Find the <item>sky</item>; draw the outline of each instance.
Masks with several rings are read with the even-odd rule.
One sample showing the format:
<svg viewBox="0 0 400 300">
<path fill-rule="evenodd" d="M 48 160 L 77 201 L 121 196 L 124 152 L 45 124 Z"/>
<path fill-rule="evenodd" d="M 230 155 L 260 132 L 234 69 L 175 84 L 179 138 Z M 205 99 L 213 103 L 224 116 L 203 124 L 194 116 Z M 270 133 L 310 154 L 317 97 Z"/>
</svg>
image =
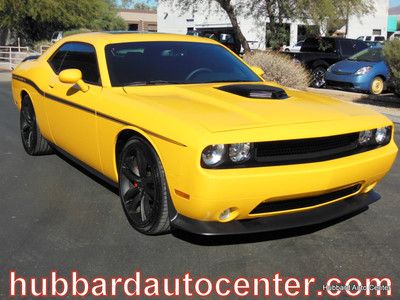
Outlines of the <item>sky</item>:
<svg viewBox="0 0 400 300">
<path fill-rule="evenodd" d="M 400 6 L 400 0 L 390 0 L 390 6 L 392 7 L 396 6 Z"/>
</svg>

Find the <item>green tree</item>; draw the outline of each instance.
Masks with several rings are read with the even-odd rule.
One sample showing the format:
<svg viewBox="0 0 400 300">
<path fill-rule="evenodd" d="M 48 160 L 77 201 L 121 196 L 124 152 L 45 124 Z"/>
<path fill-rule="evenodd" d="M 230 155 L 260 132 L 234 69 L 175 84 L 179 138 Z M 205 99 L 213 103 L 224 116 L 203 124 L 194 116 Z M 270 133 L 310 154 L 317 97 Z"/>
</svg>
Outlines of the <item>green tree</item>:
<svg viewBox="0 0 400 300">
<path fill-rule="evenodd" d="M 288 40 L 288 32 L 286 24 L 292 20 L 298 20 L 308 24 L 318 25 L 312 28 L 325 28 L 325 35 L 329 32 L 328 28 L 334 28 L 338 29 L 344 25 L 350 16 L 361 16 L 372 11 L 373 7 L 371 0 L 249 0 L 243 1 L 221 0 L 205 0 L 201 1 L 191 0 L 160 0 L 174 3 L 182 11 L 197 10 L 200 6 L 204 8 L 204 4 L 210 8 L 212 3 L 217 3 L 227 14 L 231 22 L 236 39 L 239 41 L 246 52 L 250 50 L 247 41 L 242 32 L 238 20 L 240 16 L 250 17 L 266 28 L 265 35 L 265 39 L 266 47 L 270 47 L 277 48 Z"/>
<path fill-rule="evenodd" d="M 391 72 L 391 84 L 394 87 L 396 94 L 400 95 L 400 50 L 399 52 L 400 46 L 400 39 L 395 39 L 386 43 L 385 42 L 384 50 L 385 56 L 390 68 Z"/>
<path fill-rule="evenodd" d="M 345 34 L 347 35 L 349 19 L 352 16 L 360 17 L 374 11 L 373 0 L 298 0 L 297 2 L 295 15 L 299 19 L 307 23 L 312 23 L 319 26 L 323 30 L 323 34 L 327 35 L 345 26 Z"/>
<path fill-rule="evenodd" d="M 122 19 L 117 16 L 115 7 L 113 1 L 109 0 L 65 0 L 61 1 L 53 0 L 0 0 L 0 28 L 5 29 L 10 29 L 13 34 L 27 43 L 32 44 L 33 42 L 45 39 L 49 39 L 54 31 L 63 31 L 81 28 L 85 28 L 93 30 L 113 30 L 126 28 L 126 25 Z"/>
<path fill-rule="evenodd" d="M 285 43 L 288 38 L 288 34 L 286 24 L 289 20 L 298 20 L 310 25 L 315 25 L 310 28 L 310 34 L 319 34 L 319 32 L 315 32 L 315 28 L 322 29 L 324 35 L 327 35 L 346 25 L 350 16 L 361 16 L 372 11 L 373 7 L 371 0 L 255 0 L 251 1 L 250 14 L 258 20 L 262 21 L 268 17 L 266 24 L 266 32 L 265 37 L 266 47 L 277 48 Z"/>
<path fill-rule="evenodd" d="M 251 51 L 246 39 L 243 34 L 238 21 L 238 16 L 244 13 L 246 7 L 240 4 L 236 4 L 231 0 L 206 0 L 202 1 L 194 0 L 159 0 L 160 2 L 163 1 L 169 3 L 176 8 L 180 9 L 182 12 L 187 11 L 193 11 L 199 9 L 199 7 L 204 7 L 205 4 L 207 8 L 213 7 L 213 3 L 217 4 L 227 15 L 230 20 L 235 38 L 239 42 L 243 48 L 245 52 Z"/>
</svg>

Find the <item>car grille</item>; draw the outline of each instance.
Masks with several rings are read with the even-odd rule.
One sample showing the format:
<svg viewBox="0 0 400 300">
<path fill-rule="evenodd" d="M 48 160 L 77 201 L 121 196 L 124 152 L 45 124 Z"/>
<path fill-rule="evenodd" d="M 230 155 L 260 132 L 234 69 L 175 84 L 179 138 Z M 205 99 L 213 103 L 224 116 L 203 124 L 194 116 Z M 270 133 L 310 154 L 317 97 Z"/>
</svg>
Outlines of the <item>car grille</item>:
<svg viewBox="0 0 400 300">
<path fill-rule="evenodd" d="M 252 214 L 257 214 L 274 212 L 278 212 L 302 208 L 305 208 L 323 204 L 342 198 L 347 197 L 356 193 L 360 190 L 361 186 L 360 183 L 352 186 L 344 188 L 331 192 L 315 196 L 294 199 L 278 201 L 270 202 L 264 202 L 260 204 L 249 213 Z"/>
<path fill-rule="evenodd" d="M 351 72 L 341 71 L 335 70 L 337 71 L 333 71 L 334 74 L 341 75 L 350 75 L 355 74 Z"/>
<path fill-rule="evenodd" d="M 342 88 L 354 88 L 354 85 L 352 83 L 348 82 L 335 81 L 331 80 L 326 80 L 326 85 L 329 86 L 337 87 Z"/>
<path fill-rule="evenodd" d="M 347 156 L 358 152 L 358 142 L 359 132 L 334 136 L 315 138 L 266 142 L 255 143 L 255 158 L 256 162 L 266 165 L 271 164 L 269 165 L 291 164 L 313 162 L 322 161 Z"/>
</svg>

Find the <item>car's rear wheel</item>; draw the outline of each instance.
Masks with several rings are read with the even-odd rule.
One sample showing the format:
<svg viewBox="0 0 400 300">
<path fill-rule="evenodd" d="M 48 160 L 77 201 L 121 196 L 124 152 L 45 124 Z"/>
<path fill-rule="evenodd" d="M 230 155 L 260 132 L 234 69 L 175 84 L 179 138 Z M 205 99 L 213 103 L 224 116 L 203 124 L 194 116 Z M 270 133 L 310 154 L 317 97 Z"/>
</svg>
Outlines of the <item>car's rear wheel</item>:
<svg viewBox="0 0 400 300">
<path fill-rule="evenodd" d="M 43 137 L 37 124 L 35 112 L 31 101 L 28 95 L 25 95 L 23 99 L 20 114 L 20 128 L 22 143 L 25 150 L 28 154 L 33 156 L 49 154 L 53 152 L 49 144 L 44 137 Z"/>
<path fill-rule="evenodd" d="M 311 86 L 316 88 L 320 88 L 324 87 L 326 83 L 325 78 L 326 73 L 327 71 L 324 67 L 320 66 L 321 67 L 315 67 L 317 68 L 313 69 L 312 74 L 313 82 L 312 80 Z"/>
<path fill-rule="evenodd" d="M 383 78 L 379 77 L 376 77 L 372 80 L 370 90 L 371 94 L 378 95 L 379 95 L 383 92 L 384 88 L 384 82 Z"/>
<path fill-rule="evenodd" d="M 126 215 L 131 224 L 135 229 L 144 234 L 153 235 L 164 233 L 170 231 L 170 223 L 168 211 L 168 198 L 169 196 L 164 171 L 159 158 L 154 150 L 148 142 L 139 137 L 133 137 L 125 145 L 122 150 L 119 161 L 119 188 L 121 201 Z"/>
</svg>

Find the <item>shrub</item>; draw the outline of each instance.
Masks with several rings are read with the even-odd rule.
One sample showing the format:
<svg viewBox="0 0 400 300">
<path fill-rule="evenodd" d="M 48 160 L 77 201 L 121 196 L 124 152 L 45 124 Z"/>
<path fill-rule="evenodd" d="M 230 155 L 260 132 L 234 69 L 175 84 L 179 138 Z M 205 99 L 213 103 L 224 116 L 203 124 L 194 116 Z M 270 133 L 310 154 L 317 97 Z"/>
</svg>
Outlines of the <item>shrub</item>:
<svg viewBox="0 0 400 300">
<path fill-rule="evenodd" d="M 33 43 L 32 47 L 35 52 L 39 52 L 40 53 L 41 51 L 41 47 L 44 46 L 49 46 L 51 45 L 49 41 L 47 40 L 39 40 L 41 41 L 37 41 Z"/>
<path fill-rule="evenodd" d="M 284 86 L 285 86 L 297 89 L 306 89 L 309 85 L 311 81 L 311 77 L 309 73 L 302 65 L 294 63 L 291 57 L 281 53 L 256 51 L 257 52 L 248 53 L 244 55 L 244 59 L 250 66 L 257 66 L 263 69 L 265 73 L 265 80 L 274 81 Z"/>
<path fill-rule="evenodd" d="M 386 43 L 384 47 L 384 51 L 386 59 L 391 71 L 391 78 L 389 84 L 392 85 L 396 94 L 400 95 L 400 39 L 395 39 L 392 41 L 390 41 Z"/>
</svg>

